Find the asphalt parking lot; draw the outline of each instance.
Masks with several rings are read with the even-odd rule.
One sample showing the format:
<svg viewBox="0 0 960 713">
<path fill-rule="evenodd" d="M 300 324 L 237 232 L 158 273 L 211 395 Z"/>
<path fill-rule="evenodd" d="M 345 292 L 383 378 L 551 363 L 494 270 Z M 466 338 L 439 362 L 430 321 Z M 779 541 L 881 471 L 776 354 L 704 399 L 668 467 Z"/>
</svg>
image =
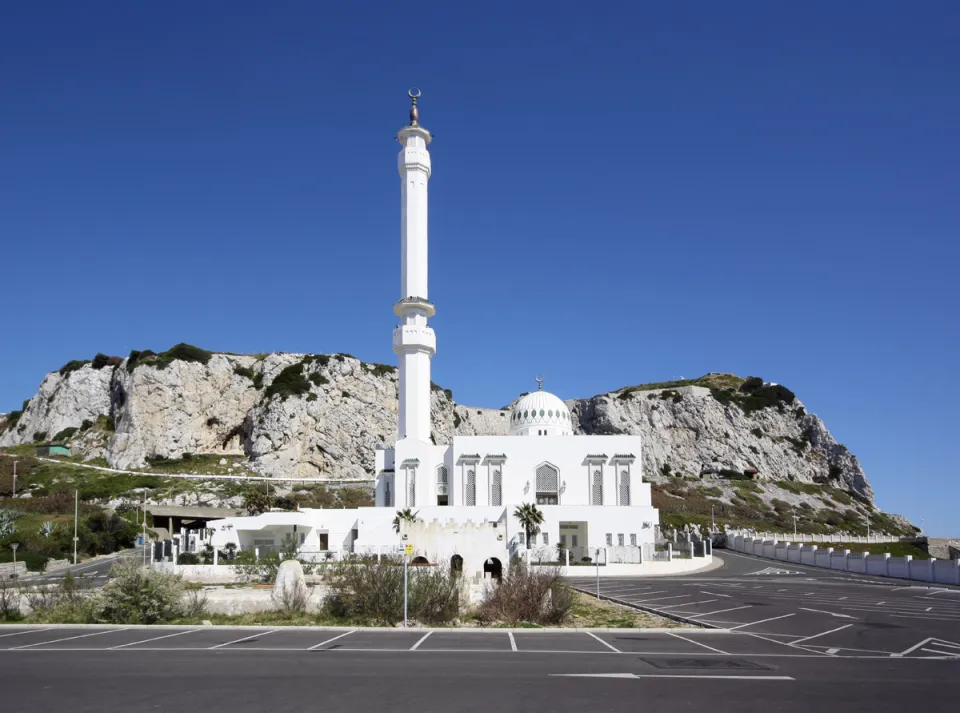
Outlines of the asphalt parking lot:
<svg viewBox="0 0 960 713">
<path fill-rule="evenodd" d="M 699 576 L 660 578 L 632 578 L 600 579 L 600 596 L 677 617 L 706 626 L 744 634 L 785 647 L 834 656 L 874 656 L 960 659 L 960 589 L 864 576 L 766 560 L 727 551 L 718 552 L 726 566 Z M 570 580 L 573 585 L 585 591 L 595 592 L 598 584 L 594 578 L 582 577 Z"/>
</svg>

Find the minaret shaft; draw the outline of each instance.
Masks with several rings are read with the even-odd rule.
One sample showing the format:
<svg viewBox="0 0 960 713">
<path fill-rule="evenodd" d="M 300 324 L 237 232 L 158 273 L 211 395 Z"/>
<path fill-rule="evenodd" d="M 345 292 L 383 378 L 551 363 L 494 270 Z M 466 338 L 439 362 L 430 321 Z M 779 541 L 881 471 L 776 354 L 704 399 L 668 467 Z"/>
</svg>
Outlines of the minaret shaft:
<svg viewBox="0 0 960 713">
<path fill-rule="evenodd" d="M 411 114 L 411 124 L 402 129 L 396 136 L 402 147 L 398 159 L 398 168 L 401 180 L 401 299 L 394 307 L 395 314 L 402 320 L 393 335 L 393 348 L 399 359 L 398 407 L 398 438 L 431 441 L 431 359 L 436 350 L 435 336 L 427 321 L 436 311 L 428 299 L 428 183 L 431 173 L 430 157 L 427 147 L 431 139 L 429 132 L 417 124 L 416 99 Z"/>
</svg>

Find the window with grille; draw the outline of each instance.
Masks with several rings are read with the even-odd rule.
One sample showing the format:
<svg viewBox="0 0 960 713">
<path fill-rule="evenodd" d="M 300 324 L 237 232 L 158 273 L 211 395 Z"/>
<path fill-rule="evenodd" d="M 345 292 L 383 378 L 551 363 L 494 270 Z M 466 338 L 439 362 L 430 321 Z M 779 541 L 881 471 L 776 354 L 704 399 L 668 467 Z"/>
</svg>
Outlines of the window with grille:
<svg viewBox="0 0 960 713">
<path fill-rule="evenodd" d="M 593 471 L 592 477 L 591 500 L 591 505 L 603 505 L 603 489 L 602 470 L 598 468 Z"/>
<path fill-rule="evenodd" d="M 549 545 L 549 538 L 548 533 L 544 532 L 542 534 L 542 544 L 546 546 L 547 545 Z"/>
<path fill-rule="evenodd" d="M 560 543 L 565 547 L 567 544 L 567 539 L 565 534 L 560 534 Z"/>
<path fill-rule="evenodd" d="M 529 538 L 529 544 L 532 546 L 536 545 L 536 533 L 531 533 L 530 537 Z"/>
<path fill-rule="evenodd" d="M 415 469 L 407 468 L 407 506 L 412 507 L 416 505 L 416 496 Z"/>
<path fill-rule="evenodd" d="M 502 474 L 500 469 L 496 468 L 493 472 L 492 476 L 491 495 L 491 505 L 496 506 L 502 506 Z"/>
<path fill-rule="evenodd" d="M 524 532 L 520 532 L 519 534 L 518 532 L 518 538 L 519 544 L 524 545 L 525 543 L 525 534 Z"/>
<path fill-rule="evenodd" d="M 619 533 L 618 536 L 618 546 L 624 546 L 625 542 L 625 537 L 623 533 Z"/>
<path fill-rule="evenodd" d="M 437 506 L 443 506 L 448 505 L 449 487 L 448 471 L 445 465 L 439 465 L 436 470 L 436 488 Z"/>
<path fill-rule="evenodd" d="M 632 546 L 636 546 L 637 544 L 637 538 L 636 534 L 631 534 L 630 537 L 630 545 Z"/>
<path fill-rule="evenodd" d="M 630 506 L 630 475 L 629 470 L 625 469 L 620 472 L 619 495 L 620 505 Z"/>
<path fill-rule="evenodd" d="M 559 473 L 557 469 L 549 465 L 545 464 L 540 466 L 536 470 L 536 490 L 537 504 L 558 504 L 559 486 Z"/>
<path fill-rule="evenodd" d="M 606 542 L 607 546 L 612 546 L 613 542 L 613 537 L 612 533 L 606 533 Z"/>
<path fill-rule="evenodd" d="M 384 484 L 384 494 L 385 506 L 390 507 L 393 505 L 391 497 L 391 487 L 388 479 Z"/>
<path fill-rule="evenodd" d="M 571 538 L 571 546 L 573 547 L 577 547 L 578 545 L 578 536 L 576 535 L 572 535 Z"/>
<path fill-rule="evenodd" d="M 464 501 L 465 505 L 470 506 L 476 505 L 476 477 L 474 468 L 469 468 L 466 473 L 465 484 L 465 496 Z"/>
</svg>

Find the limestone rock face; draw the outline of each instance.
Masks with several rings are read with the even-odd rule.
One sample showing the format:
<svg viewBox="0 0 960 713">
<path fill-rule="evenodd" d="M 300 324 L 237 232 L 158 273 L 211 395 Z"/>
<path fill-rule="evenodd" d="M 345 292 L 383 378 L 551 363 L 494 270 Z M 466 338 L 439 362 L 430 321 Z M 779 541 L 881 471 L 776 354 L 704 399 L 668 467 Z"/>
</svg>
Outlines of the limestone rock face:
<svg viewBox="0 0 960 713">
<path fill-rule="evenodd" d="M 0 432 L 0 447 L 35 441 L 34 434 L 41 434 L 36 440 L 50 440 L 69 426 L 78 428 L 86 421 L 95 421 L 100 414 L 109 413 L 110 393 L 109 387 L 112 375 L 112 367 L 97 369 L 88 364 L 65 375 L 55 372 L 48 374 L 42 382 L 37 393 L 28 403 L 15 427 Z"/>
<path fill-rule="evenodd" d="M 306 606 L 309 595 L 302 566 L 298 560 L 285 560 L 279 565 L 276 580 L 272 594 L 272 598 L 275 606 L 282 609 L 299 609 L 298 603 Z"/>
<path fill-rule="evenodd" d="M 780 409 L 771 407 L 747 414 L 736 405 L 719 402 L 707 387 L 689 386 L 665 390 L 637 391 L 623 395 L 607 394 L 567 402 L 578 433 L 639 435 L 643 437 L 644 479 L 653 480 L 670 475 L 689 476 L 708 476 L 734 472 L 755 472 L 758 480 L 792 480 L 827 484 L 856 493 L 872 502 L 873 492 L 856 457 L 835 440 L 818 417 L 808 413 L 799 399 Z"/>
<path fill-rule="evenodd" d="M 316 356 L 280 353 L 261 356 L 213 354 L 206 363 L 183 360 L 144 362 L 130 368 L 129 360 L 97 370 L 89 364 L 64 375 L 49 373 L 15 426 L 0 430 L 0 447 L 32 442 L 36 433 L 52 439 L 57 432 L 103 416 L 111 418 L 116 430 L 96 427 L 77 432 L 70 441 L 74 452 L 89 458 L 104 457 L 112 468 L 141 468 L 153 457 L 176 459 L 186 454 L 217 454 L 246 456 L 251 470 L 275 476 L 362 479 L 373 478 L 375 445 L 391 446 L 396 441 L 397 373 L 394 367 L 368 364 L 347 355 Z M 577 433 L 642 435 L 644 478 L 654 481 L 675 474 L 689 477 L 755 473 L 758 479 L 822 483 L 851 492 L 872 502 L 873 492 L 856 458 L 798 401 L 747 413 L 736 404 L 718 400 L 709 388 L 686 386 L 673 389 L 623 391 L 567 401 Z M 430 393 L 434 442 L 447 444 L 454 435 L 506 435 L 509 430 L 509 411 L 462 406 L 453 402 L 451 393 L 436 387 Z"/>
</svg>

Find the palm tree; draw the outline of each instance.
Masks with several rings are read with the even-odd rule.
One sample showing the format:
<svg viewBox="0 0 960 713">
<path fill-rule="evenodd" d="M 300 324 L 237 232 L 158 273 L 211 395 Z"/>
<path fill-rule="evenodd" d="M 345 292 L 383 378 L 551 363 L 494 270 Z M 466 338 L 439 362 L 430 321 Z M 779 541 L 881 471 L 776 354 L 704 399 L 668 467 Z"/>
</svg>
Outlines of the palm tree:
<svg viewBox="0 0 960 713">
<path fill-rule="evenodd" d="M 417 521 L 417 516 L 419 511 L 413 513 L 410 508 L 406 508 L 403 510 L 398 510 L 393 521 L 393 525 L 395 532 L 399 534 L 401 527 L 401 521 L 412 522 Z"/>
<path fill-rule="evenodd" d="M 529 545 L 531 537 L 540 531 L 540 526 L 544 521 L 543 513 L 537 508 L 535 504 L 528 503 L 517 507 L 514 512 L 514 517 L 516 517 L 525 531 L 527 548 L 529 549 Z"/>
</svg>

